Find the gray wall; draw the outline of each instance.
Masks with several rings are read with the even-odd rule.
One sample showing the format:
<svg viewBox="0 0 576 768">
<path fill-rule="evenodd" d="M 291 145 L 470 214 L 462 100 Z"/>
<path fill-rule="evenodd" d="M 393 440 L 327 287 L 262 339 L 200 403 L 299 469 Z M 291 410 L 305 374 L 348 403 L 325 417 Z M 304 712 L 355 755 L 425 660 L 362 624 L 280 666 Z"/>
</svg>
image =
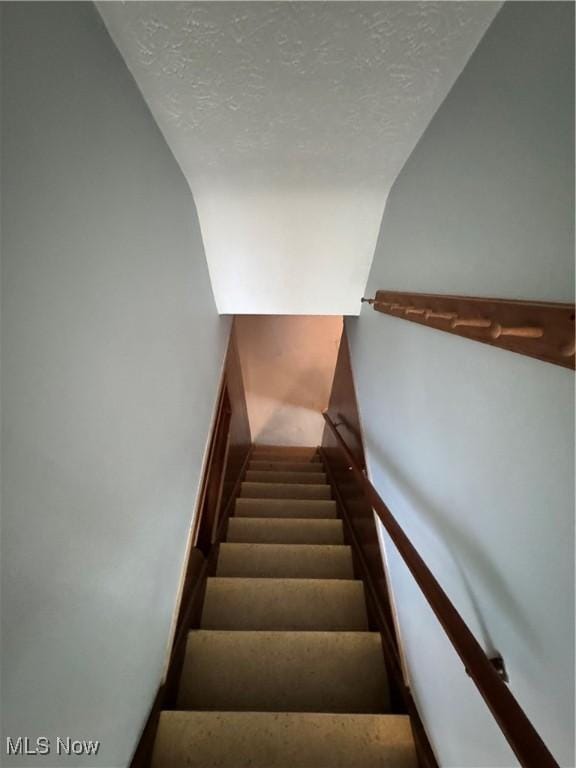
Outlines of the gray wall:
<svg viewBox="0 0 576 768">
<path fill-rule="evenodd" d="M 365 306 L 359 319 L 347 322 L 371 475 L 384 497 L 486 649 L 502 652 L 510 673 L 510 687 L 563 766 L 573 766 L 574 687 L 574 441 L 573 372 L 373 312 Z M 513 3 L 505 4 L 399 176 L 388 201 L 366 295 L 379 288 L 569 301 L 573 296 L 573 6 L 569 3 Z M 443 766 L 512 766 L 516 762 L 390 541 L 386 546 L 405 651 L 415 695 Z"/>
<path fill-rule="evenodd" d="M 4 734 L 101 739 L 98 758 L 69 758 L 70 765 L 126 766 L 161 676 L 183 557 L 230 324 L 216 315 L 194 204 L 186 183 L 92 4 L 74 3 L 1 3 L 3 29 L 2 218 L 2 687 Z M 19 764 L 48 766 L 65 762 L 54 756 L 22 759 Z"/>
</svg>

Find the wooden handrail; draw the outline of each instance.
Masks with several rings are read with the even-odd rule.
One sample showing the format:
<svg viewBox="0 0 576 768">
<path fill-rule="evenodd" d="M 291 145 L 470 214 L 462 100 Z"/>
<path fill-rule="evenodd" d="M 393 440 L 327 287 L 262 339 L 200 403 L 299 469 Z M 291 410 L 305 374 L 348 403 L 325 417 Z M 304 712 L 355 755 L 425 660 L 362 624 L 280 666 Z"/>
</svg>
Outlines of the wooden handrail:
<svg viewBox="0 0 576 768">
<path fill-rule="evenodd" d="M 344 454 L 369 503 L 382 523 L 423 593 L 474 683 L 523 768 L 559 768 L 558 764 L 511 692 L 503 681 L 484 651 L 436 579 L 360 467 L 326 411 L 323 417 Z"/>
<path fill-rule="evenodd" d="M 414 739 L 420 768 L 439 768 L 438 764 L 411 693 L 403 674 L 402 663 L 391 618 L 387 616 L 375 583 L 361 543 L 352 521 L 347 505 L 340 491 L 339 486 L 327 456 L 325 449 L 321 447 L 320 452 L 326 473 L 346 527 L 347 539 L 352 547 L 354 557 L 360 568 L 368 597 L 372 604 L 375 619 L 379 629 L 387 668 L 396 685 L 410 719 Z"/>
</svg>

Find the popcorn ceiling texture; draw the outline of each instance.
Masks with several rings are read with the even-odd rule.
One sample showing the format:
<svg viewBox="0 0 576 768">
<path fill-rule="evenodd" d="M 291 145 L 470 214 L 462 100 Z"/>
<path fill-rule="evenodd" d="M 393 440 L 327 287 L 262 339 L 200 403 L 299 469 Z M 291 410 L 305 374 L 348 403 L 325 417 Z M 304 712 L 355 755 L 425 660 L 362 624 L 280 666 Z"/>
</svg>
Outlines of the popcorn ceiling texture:
<svg viewBox="0 0 576 768">
<path fill-rule="evenodd" d="M 406 159 L 501 4 L 486 2 L 168 2 L 101 2 L 98 9 L 133 74 L 189 182 L 197 203 L 216 300 L 221 312 L 358 314 L 388 191 Z"/>
</svg>

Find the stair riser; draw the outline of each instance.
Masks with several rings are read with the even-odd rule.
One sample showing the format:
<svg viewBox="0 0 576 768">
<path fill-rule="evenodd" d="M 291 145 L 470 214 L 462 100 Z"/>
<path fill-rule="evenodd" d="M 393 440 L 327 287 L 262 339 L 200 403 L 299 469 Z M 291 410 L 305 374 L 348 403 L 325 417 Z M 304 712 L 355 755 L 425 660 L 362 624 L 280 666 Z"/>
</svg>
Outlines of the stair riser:
<svg viewBox="0 0 576 768">
<path fill-rule="evenodd" d="M 319 455 L 301 456 L 280 454 L 269 452 L 262 452 L 260 453 L 253 453 L 251 456 L 251 460 L 258 461 L 263 461 L 275 463 L 282 462 L 295 462 L 305 464 L 321 464 L 321 458 Z"/>
<path fill-rule="evenodd" d="M 318 484 L 326 484 L 326 474 L 319 472 L 315 473 L 297 472 L 285 472 L 266 470 L 262 471 L 256 470 L 248 470 L 245 477 L 245 481 L 250 482 L 279 483 Z"/>
<path fill-rule="evenodd" d="M 281 460 L 277 461 L 269 461 L 251 460 L 248 465 L 248 470 L 261 471 L 296 471 L 302 473 L 313 473 L 322 471 L 323 465 L 316 462 L 303 462 L 285 461 Z"/>
<path fill-rule="evenodd" d="M 331 490 L 329 485 L 301 485 L 294 483 L 286 484 L 282 484 L 255 482 L 243 482 L 241 485 L 241 496 L 245 498 L 281 498 L 304 499 L 331 499 Z"/>
<path fill-rule="evenodd" d="M 363 587 L 361 582 L 349 581 L 310 579 L 264 579 L 216 578 L 208 578 L 201 624 L 202 629 L 247 630 L 281 630 L 364 631 L 368 629 Z"/>
<path fill-rule="evenodd" d="M 253 711 L 383 713 L 390 708 L 380 636 L 374 633 L 258 632 L 194 631 L 189 635 L 177 705 L 178 709 L 234 711 Z"/>
<path fill-rule="evenodd" d="M 288 446 L 268 445 L 258 444 L 253 446 L 252 451 L 252 455 L 259 455 L 263 453 L 293 457 L 310 457 L 318 455 L 318 446 Z"/>
<path fill-rule="evenodd" d="M 231 518 L 228 523 L 227 541 L 231 542 L 254 543 L 301 544 L 344 544 L 342 521 L 338 520 L 304 520 L 282 519 Z"/>
<path fill-rule="evenodd" d="M 220 545 L 216 576 L 228 577 L 285 578 L 354 579 L 352 555 L 349 546 L 313 545 L 301 545 L 242 544 L 224 543 Z"/>
<path fill-rule="evenodd" d="M 152 762 L 152 768 L 265 768 L 417 768 L 418 764 L 413 742 L 409 718 L 402 715 L 359 715 L 292 713 L 258 713 L 184 712 L 162 712 Z"/>
<path fill-rule="evenodd" d="M 234 515 L 239 517 L 260 518 L 332 519 L 337 517 L 337 509 L 336 502 L 332 500 L 301 500 L 279 499 L 241 499 L 236 499 Z"/>
</svg>

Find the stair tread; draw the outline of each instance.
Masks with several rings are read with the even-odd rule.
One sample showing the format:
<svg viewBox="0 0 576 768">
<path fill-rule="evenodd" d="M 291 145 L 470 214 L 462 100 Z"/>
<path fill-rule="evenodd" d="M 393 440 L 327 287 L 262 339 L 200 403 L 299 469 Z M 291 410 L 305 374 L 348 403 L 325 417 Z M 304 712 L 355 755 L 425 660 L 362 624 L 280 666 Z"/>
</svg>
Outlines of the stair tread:
<svg viewBox="0 0 576 768">
<path fill-rule="evenodd" d="M 363 585 L 362 581 L 325 579 L 218 577 L 208 577 L 201 623 L 201 629 L 287 630 L 366 631 L 368 627 Z"/>
<path fill-rule="evenodd" d="M 354 579 L 351 547 L 342 545 L 325 545 L 250 543 L 233 543 L 228 542 L 220 544 L 216 575 L 230 577 L 320 578 L 327 579 Z"/>
<path fill-rule="evenodd" d="M 244 498 L 237 498 L 235 504 L 235 516 L 242 517 L 258 517 L 262 518 L 271 517 L 310 518 L 314 519 L 331 518 L 337 518 L 337 506 L 335 500 L 323 499 L 268 499 L 258 498 L 254 499 Z"/>
<path fill-rule="evenodd" d="M 287 455 L 314 455 L 318 454 L 318 446 L 305 446 L 283 445 L 259 444 L 254 444 L 252 451 L 252 455 L 269 452 Z"/>
<path fill-rule="evenodd" d="M 248 466 L 248 470 L 253 470 L 296 471 L 302 473 L 314 473 L 322 471 L 322 465 L 316 462 L 304 461 L 299 462 L 292 459 L 288 460 L 281 459 L 275 460 L 263 460 L 258 458 L 250 459 Z"/>
<path fill-rule="evenodd" d="M 255 543 L 327 544 L 342 544 L 344 540 L 342 520 L 336 519 L 263 518 L 233 517 L 228 522 L 228 528 L 226 540 L 230 542 Z"/>
<path fill-rule="evenodd" d="M 389 697 L 380 634 L 367 632 L 301 632 L 194 630 L 188 636 L 177 706 L 181 709 L 236 711 L 257 711 L 383 713 L 389 710 Z"/>
<path fill-rule="evenodd" d="M 354 579 L 352 551 L 344 542 L 343 529 L 317 447 L 255 445 L 235 506 L 235 516 L 228 521 L 227 541 L 220 543 L 215 576 L 207 577 L 200 627 L 188 633 L 176 706 L 181 710 L 161 712 L 151 763 L 151 768 L 300 768 L 418 768 L 409 717 L 389 714 L 390 695 L 379 633 L 369 631 L 364 583 Z"/>
<path fill-rule="evenodd" d="M 263 453 L 253 454 L 251 458 L 254 460 L 271 462 L 273 463 L 289 461 L 321 467 L 322 463 L 320 455 L 301 456 L 272 453 Z"/>
<path fill-rule="evenodd" d="M 248 482 L 259 482 L 311 484 L 326 484 L 326 475 L 322 472 L 277 471 L 273 470 L 257 470 L 247 469 L 245 480 Z"/>
<path fill-rule="evenodd" d="M 262 445 L 253 447 L 250 459 L 255 460 L 287 461 L 306 462 L 318 463 L 322 461 L 317 447 L 273 446 L 266 446 Z"/>
<path fill-rule="evenodd" d="M 245 481 L 241 483 L 241 489 L 240 496 L 247 498 L 275 498 L 312 499 L 316 498 L 323 499 L 331 499 L 331 487 L 327 484 L 313 484 L 258 482 L 247 482 Z"/>
<path fill-rule="evenodd" d="M 370 715 L 294 713 L 165 711 L 161 713 L 156 741 L 152 759 L 152 768 L 228 768 L 249 767 L 254 768 L 417 768 L 417 761 L 408 717 L 404 715 Z"/>
</svg>

